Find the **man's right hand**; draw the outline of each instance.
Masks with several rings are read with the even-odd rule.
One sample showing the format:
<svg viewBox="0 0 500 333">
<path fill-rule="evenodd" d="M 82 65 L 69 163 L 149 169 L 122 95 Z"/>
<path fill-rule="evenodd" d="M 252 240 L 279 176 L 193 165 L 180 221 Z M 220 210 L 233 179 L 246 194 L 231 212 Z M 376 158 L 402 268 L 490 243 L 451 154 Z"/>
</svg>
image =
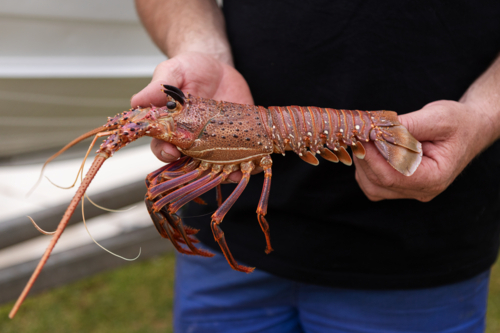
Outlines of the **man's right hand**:
<svg viewBox="0 0 500 333">
<path fill-rule="evenodd" d="M 162 91 L 162 84 L 174 85 L 183 91 L 201 97 L 244 104 L 254 104 L 248 85 L 240 73 L 232 67 L 208 55 L 194 52 L 180 54 L 159 64 L 155 70 L 151 83 L 131 98 L 131 107 L 141 106 L 146 107 L 151 105 L 164 106 L 167 100 L 165 95 Z M 151 146 L 152 151 L 159 159 L 167 163 L 177 160 L 182 155 L 173 145 L 161 140 L 153 139 Z M 233 181 L 239 181 L 239 173 L 229 177 Z"/>
</svg>

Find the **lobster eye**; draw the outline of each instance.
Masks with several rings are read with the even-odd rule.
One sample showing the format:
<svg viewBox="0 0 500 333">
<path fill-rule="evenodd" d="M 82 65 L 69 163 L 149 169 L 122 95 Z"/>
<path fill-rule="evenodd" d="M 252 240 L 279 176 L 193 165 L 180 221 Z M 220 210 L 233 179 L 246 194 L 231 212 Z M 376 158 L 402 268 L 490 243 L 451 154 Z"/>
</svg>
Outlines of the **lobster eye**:
<svg viewBox="0 0 500 333">
<path fill-rule="evenodd" d="M 176 108 L 177 106 L 176 102 L 169 101 L 166 105 L 169 110 L 172 110 Z"/>
</svg>

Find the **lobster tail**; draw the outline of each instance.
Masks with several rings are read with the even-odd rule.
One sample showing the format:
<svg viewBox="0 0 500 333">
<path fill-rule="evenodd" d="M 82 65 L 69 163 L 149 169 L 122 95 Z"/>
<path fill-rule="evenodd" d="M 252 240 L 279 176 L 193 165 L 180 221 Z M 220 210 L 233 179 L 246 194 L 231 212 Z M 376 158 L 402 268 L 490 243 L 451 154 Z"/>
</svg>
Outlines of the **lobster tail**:
<svg viewBox="0 0 500 333">
<path fill-rule="evenodd" d="M 391 166 L 401 173 L 406 176 L 411 176 L 415 171 L 419 165 L 422 159 L 422 147 L 420 142 L 414 138 L 404 126 L 398 121 L 397 114 L 391 111 L 382 111 L 376 113 L 372 111 L 372 121 L 375 126 L 370 133 L 370 139 L 373 140 L 378 150 Z"/>
<path fill-rule="evenodd" d="M 416 170 L 422 159 L 422 152 L 421 143 L 416 140 L 403 126 L 399 125 L 394 127 L 384 128 L 382 138 L 374 141 L 375 145 L 381 154 L 394 169 L 406 176 L 411 176 Z"/>
<path fill-rule="evenodd" d="M 318 165 L 318 159 L 313 155 L 317 154 L 332 162 L 341 162 L 346 165 L 352 165 L 352 160 L 346 149 L 349 145 L 356 158 L 363 159 L 366 152 L 362 142 L 374 141 L 378 149 L 391 166 L 406 176 L 413 174 L 423 158 L 421 145 L 398 120 L 397 113 L 392 111 L 366 111 L 294 106 L 286 107 L 272 107 L 268 108 L 270 122 L 269 131 L 273 139 L 275 152 L 283 153 L 287 150 L 292 150 L 305 161 L 313 165 Z"/>
</svg>

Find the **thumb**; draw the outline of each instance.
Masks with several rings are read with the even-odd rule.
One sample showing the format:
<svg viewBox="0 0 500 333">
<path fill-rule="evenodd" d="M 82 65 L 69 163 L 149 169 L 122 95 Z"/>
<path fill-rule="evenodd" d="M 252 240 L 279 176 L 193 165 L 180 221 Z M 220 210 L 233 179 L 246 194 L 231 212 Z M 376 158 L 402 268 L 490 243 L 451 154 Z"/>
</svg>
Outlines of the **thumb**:
<svg viewBox="0 0 500 333">
<path fill-rule="evenodd" d="M 444 140 L 450 136 L 452 128 L 450 125 L 450 117 L 448 117 L 448 113 L 449 107 L 445 104 L 452 101 L 437 101 L 439 102 L 434 102 L 425 106 L 420 110 L 405 114 L 398 117 L 401 124 L 408 129 L 408 130 L 418 141 L 429 141 Z"/>
<path fill-rule="evenodd" d="M 152 104 L 158 106 L 165 105 L 167 101 L 166 95 L 162 91 L 162 85 L 166 84 L 178 87 L 181 90 L 184 82 L 181 65 L 176 59 L 169 59 L 159 64 L 155 70 L 151 82 L 143 89 L 132 97 L 130 102 L 132 107 L 141 106 L 146 107 Z"/>
</svg>

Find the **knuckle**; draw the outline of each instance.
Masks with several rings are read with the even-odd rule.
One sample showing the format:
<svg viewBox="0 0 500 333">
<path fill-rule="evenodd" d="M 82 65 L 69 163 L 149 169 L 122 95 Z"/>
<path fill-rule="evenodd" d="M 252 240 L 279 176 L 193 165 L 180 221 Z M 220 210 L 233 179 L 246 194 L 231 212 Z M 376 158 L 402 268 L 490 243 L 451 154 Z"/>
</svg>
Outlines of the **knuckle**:
<svg viewBox="0 0 500 333">
<path fill-rule="evenodd" d="M 427 202 L 429 202 L 437 196 L 437 194 L 435 195 L 426 195 L 419 197 L 416 198 L 418 201 L 426 203 Z"/>
<path fill-rule="evenodd" d="M 425 188 L 420 189 L 421 194 L 416 197 L 417 200 L 423 202 L 429 202 L 439 195 L 440 194 L 445 190 L 446 190 L 447 186 L 446 184 L 439 184 Z"/>
<path fill-rule="evenodd" d="M 390 188 L 394 187 L 395 183 L 395 182 L 394 178 L 389 175 L 387 175 L 383 173 L 377 175 L 375 174 L 369 175 L 369 180 L 376 185 L 382 187 L 386 188 Z"/>
<path fill-rule="evenodd" d="M 157 65 L 154 71 L 153 76 L 154 77 L 161 75 L 161 73 L 165 72 L 169 66 L 169 60 L 165 60 Z"/>
<path fill-rule="evenodd" d="M 383 199 L 375 195 L 371 194 L 369 194 L 365 193 L 365 194 L 370 201 L 375 202 L 380 201 Z"/>
<path fill-rule="evenodd" d="M 168 77 L 169 82 L 174 85 L 179 86 L 179 82 L 182 82 L 183 70 L 181 62 L 174 58 L 163 61 L 157 65 L 154 71 L 153 76 L 153 81 L 158 80 L 163 80 Z"/>
<path fill-rule="evenodd" d="M 380 180 L 381 186 L 388 188 L 390 188 L 394 187 L 395 184 L 395 180 L 393 178 L 385 176 L 382 176 Z"/>
<path fill-rule="evenodd" d="M 431 192 L 433 197 L 437 196 L 438 195 L 444 191 L 447 187 L 443 185 L 439 185 L 435 187 L 429 192 Z"/>
<path fill-rule="evenodd" d="M 371 201 L 378 201 L 380 200 L 378 196 L 377 195 L 377 186 L 370 182 L 363 181 L 361 178 L 356 175 L 356 179 L 360 187 L 360 188 L 367 198 Z"/>
<path fill-rule="evenodd" d="M 408 131 L 408 132 L 413 134 L 415 133 L 419 133 L 421 126 L 419 119 L 420 118 L 419 114 L 413 113 L 410 113 L 398 116 L 398 118 L 400 122 Z"/>
<path fill-rule="evenodd" d="M 374 173 L 372 172 L 365 172 L 366 179 L 371 183 L 372 183 L 376 185 L 381 185 L 379 177 Z"/>
</svg>

